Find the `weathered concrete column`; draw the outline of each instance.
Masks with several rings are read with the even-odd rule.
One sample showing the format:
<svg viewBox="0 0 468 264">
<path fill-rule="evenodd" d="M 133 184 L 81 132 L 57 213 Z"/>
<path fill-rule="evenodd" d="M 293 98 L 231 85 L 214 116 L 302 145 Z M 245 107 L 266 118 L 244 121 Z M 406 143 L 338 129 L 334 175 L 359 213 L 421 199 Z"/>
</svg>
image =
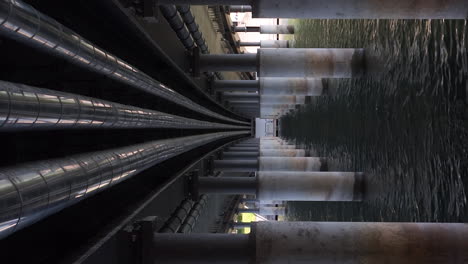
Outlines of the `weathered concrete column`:
<svg viewBox="0 0 468 264">
<path fill-rule="evenodd" d="M 323 78 L 349 78 L 362 75 L 365 71 L 364 49 L 302 49 L 292 48 L 286 49 L 282 48 L 278 49 L 264 49 L 260 48 L 257 54 L 227 54 L 223 55 L 213 54 L 201 54 L 198 67 L 202 71 L 242 71 L 247 72 L 254 71 L 258 72 L 259 77 L 300 77 Z"/>
<path fill-rule="evenodd" d="M 259 155 L 263 157 L 310 157 L 310 152 L 304 149 L 267 149 L 265 150 L 260 150 Z"/>
<path fill-rule="evenodd" d="M 295 30 L 295 29 L 293 25 L 261 25 L 259 26 L 237 26 L 233 27 L 233 31 L 236 32 L 258 32 L 261 34 L 294 34 Z"/>
<path fill-rule="evenodd" d="M 294 145 L 264 145 L 260 148 L 262 148 L 262 150 L 271 149 L 294 149 L 297 147 Z"/>
<path fill-rule="evenodd" d="M 252 12 L 252 7 L 249 5 L 232 5 L 228 7 L 230 13 L 231 12 L 242 12 L 240 13 L 247 12 Z"/>
<path fill-rule="evenodd" d="M 296 172 L 303 171 L 328 171 L 328 165 L 325 158 L 311 157 L 259 157 L 257 160 L 253 159 L 237 160 L 239 159 L 221 160 L 215 160 L 213 164 L 214 170 L 217 171 L 244 172 L 269 171 L 275 171 L 279 172 L 288 171 L 292 171 Z"/>
<path fill-rule="evenodd" d="M 242 47 L 248 46 L 253 47 L 270 48 L 289 48 L 289 41 L 287 40 L 259 40 L 261 41 L 253 42 L 239 42 L 238 45 Z"/>
<path fill-rule="evenodd" d="M 199 177 L 199 193 L 243 194 L 256 194 L 256 198 L 262 201 L 346 201 L 359 201 L 363 200 L 366 190 L 366 185 L 364 177 L 362 173 L 347 172 L 298 172 L 259 171 L 256 178 L 250 177 Z"/>
<path fill-rule="evenodd" d="M 286 208 L 284 207 L 266 207 L 262 206 L 262 207 L 257 208 L 237 209 L 237 212 L 240 213 L 254 213 L 262 215 L 278 215 L 282 216 L 286 215 Z"/>
<path fill-rule="evenodd" d="M 350 78 L 362 75 L 365 70 L 364 49 L 321 49 L 294 48 L 290 49 L 258 49 L 258 56 L 259 60 L 258 69 L 258 73 L 259 77 L 302 77 L 325 78 Z"/>
<path fill-rule="evenodd" d="M 396 0 L 391 1 L 379 0 L 317 0 L 311 1 L 295 0 L 291 1 L 275 0 L 256 0 L 252 1 L 253 17 L 258 18 L 303 18 L 326 19 L 445 19 L 466 19 L 468 15 L 468 6 L 464 0 L 434 0 L 418 1 Z"/>
<path fill-rule="evenodd" d="M 257 198 L 260 200 L 273 200 L 296 201 L 361 201 L 365 192 L 365 181 L 362 173 L 346 172 L 295 172 L 287 171 L 283 172 L 271 171 L 259 171 L 258 174 Z"/>
<path fill-rule="evenodd" d="M 276 172 L 285 171 L 292 171 L 296 172 L 301 171 L 328 171 L 328 166 L 326 158 L 312 157 L 259 157 L 258 163 L 259 165 L 259 171 L 278 171 Z M 272 200 L 282 200 L 280 199 L 269 199 Z"/>
<path fill-rule="evenodd" d="M 291 0 L 289 1 L 279 0 L 186 0 L 158 0 L 162 4 L 180 4 L 203 5 L 223 5 L 236 4 L 251 5 L 253 10 L 252 14 L 254 18 L 301 18 L 324 19 L 467 19 L 468 7 L 465 0 L 434 0 L 418 1 L 396 0 L 391 1 L 379 0 L 316 0 L 312 1 L 302 0 Z"/>
<path fill-rule="evenodd" d="M 468 224 L 464 223 L 358 223 L 336 222 L 288 222 L 265 221 L 253 223 L 250 235 L 238 234 L 194 234 L 155 233 L 152 243 L 156 263 L 257 263 L 261 264 L 288 263 L 292 264 L 309 263 L 317 263 L 378 264 L 382 263 L 393 264 L 465 264 L 468 257 Z"/>
<path fill-rule="evenodd" d="M 328 83 L 327 79 L 307 78 L 297 78 L 275 77 L 271 78 L 265 77 L 259 79 L 259 83 L 260 87 L 259 92 L 262 95 L 293 95 L 316 96 L 320 96 L 324 94 L 324 90 L 328 87 Z"/>
</svg>

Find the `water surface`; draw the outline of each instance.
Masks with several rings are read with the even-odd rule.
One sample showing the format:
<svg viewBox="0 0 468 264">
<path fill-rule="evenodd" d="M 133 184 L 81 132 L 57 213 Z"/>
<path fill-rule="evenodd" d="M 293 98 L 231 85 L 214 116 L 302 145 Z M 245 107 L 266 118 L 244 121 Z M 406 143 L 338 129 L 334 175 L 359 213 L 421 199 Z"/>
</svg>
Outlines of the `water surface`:
<svg viewBox="0 0 468 264">
<path fill-rule="evenodd" d="M 371 74 L 361 78 L 331 80 L 330 96 L 312 98 L 312 103 L 281 119 L 282 136 L 315 149 L 320 156 L 329 157 L 333 162 L 332 170 L 362 171 L 366 173 L 369 187 L 367 200 L 363 203 L 318 203 L 296 202 L 290 203 L 289 219 L 294 220 L 376 221 L 467 222 L 466 191 L 468 179 L 468 142 L 467 103 L 466 98 L 468 73 L 467 40 L 467 21 L 461 20 L 297 20 L 298 29 L 295 38 L 295 47 L 338 48 L 365 48 L 368 59 L 367 69 Z"/>
</svg>

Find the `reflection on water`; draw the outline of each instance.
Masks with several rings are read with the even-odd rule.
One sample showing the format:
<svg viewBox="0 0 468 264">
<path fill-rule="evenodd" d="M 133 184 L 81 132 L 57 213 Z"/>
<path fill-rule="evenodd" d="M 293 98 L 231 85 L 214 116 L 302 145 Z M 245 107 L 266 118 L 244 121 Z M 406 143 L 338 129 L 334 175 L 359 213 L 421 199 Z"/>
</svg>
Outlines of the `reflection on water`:
<svg viewBox="0 0 468 264">
<path fill-rule="evenodd" d="M 297 22 L 299 29 L 295 36 L 295 47 L 365 48 L 369 61 L 367 67 L 373 74 L 364 78 L 332 80 L 329 96 L 314 98 L 310 104 L 281 119 L 282 136 L 312 147 L 322 156 L 332 157 L 334 170 L 364 171 L 368 177 L 369 187 L 367 201 L 363 203 L 290 203 L 290 220 L 380 221 L 467 221 L 467 215 L 465 189 L 468 185 L 467 103 L 466 99 L 468 67 L 467 46 L 467 23 L 463 20 L 454 21 L 402 20 L 301 20 Z"/>
</svg>

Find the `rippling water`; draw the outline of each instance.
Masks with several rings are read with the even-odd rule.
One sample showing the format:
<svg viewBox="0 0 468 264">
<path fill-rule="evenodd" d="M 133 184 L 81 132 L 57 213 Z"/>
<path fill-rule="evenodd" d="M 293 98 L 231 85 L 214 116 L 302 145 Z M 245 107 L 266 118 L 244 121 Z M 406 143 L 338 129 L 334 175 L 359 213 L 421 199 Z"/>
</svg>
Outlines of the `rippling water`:
<svg viewBox="0 0 468 264">
<path fill-rule="evenodd" d="M 290 220 L 376 221 L 464 221 L 468 220 L 466 205 L 466 188 L 468 184 L 468 117 L 466 94 L 468 88 L 467 21 L 433 20 L 301 20 L 296 21 L 299 27 L 295 36 L 295 47 L 365 48 L 368 59 L 367 70 L 374 73 L 358 79 L 336 79 L 332 81 L 329 96 L 314 98 L 311 103 L 295 113 L 282 118 L 282 136 L 313 148 L 321 155 L 333 159 L 333 170 L 364 171 L 368 179 L 368 197 L 364 203 L 314 203 L 298 202 L 290 203 Z"/>
</svg>

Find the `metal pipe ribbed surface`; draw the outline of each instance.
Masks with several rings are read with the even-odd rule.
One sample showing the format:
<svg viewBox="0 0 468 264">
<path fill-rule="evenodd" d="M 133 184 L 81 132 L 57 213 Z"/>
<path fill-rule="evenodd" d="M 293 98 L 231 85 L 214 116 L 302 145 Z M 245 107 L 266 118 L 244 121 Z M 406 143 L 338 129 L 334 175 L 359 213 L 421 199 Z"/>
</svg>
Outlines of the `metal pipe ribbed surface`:
<svg viewBox="0 0 468 264">
<path fill-rule="evenodd" d="M 70 62 L 123 83 L 170 101 L 176 104 L 199 113 L 222 120 L 237 123 L 248 124 L 248 123 L 229 118 L 207 109 L 199 105 L 170 88 L 155 80 L 143 72 L 119 58 L 103 50 L 53 19 L 41 13 L 28 4 L 18 0 L 0 0 L 0 33 L 6 36 L 17 40 L 23 43 L 37 48 L 54 55 L 61 57 Z"/>
<path fill-rule="evenodd" d="M 0 81 L 0 131 L 12 131 L 46 129 L 76 129 L 105 128 L 110 129 L 133 128 L 166 128 L 189 129 L 245 129 L 249 127 L 203 121 L 182 117 L 161 112 L 116 103 L 84 96 L 28 86 L 9 82 Z"/>
<path fill-rule="evenodd" d="M 182 43 L 186 49 L 190 50 L 195 47 L 195 43 L 189 30 L 186 26 L 182 18 L 177 11 L 177 8 L 173 5 L 161 5 L 160 8 L 161 12 Z"/>
<path fill-rule="evenodd" d="M 193 15 L 190 9 L 190 5 L 179 5 L 178 4 L 177 9 L 185 24 L 192 36 L 192 37 L 202 53 L 205 54 L 209 53 L 209 50 L 205 40 L 203 37 L 202 33 L 200 32 L 198 24 L 197 24 Z"/>
<path fill-rule="evenodd" d="M 50 215 L 123 181 L 161 162 L 198 147 L 217 140 L 249 133 L 251 131 L 240 131 L 236 132 L 222 132 L 154 141 L 101 151 L 75 155 L 65 158 L 33 162 L 7 168 L 0 169 L 0 238 L 3 238 Z"/>
</svg>

